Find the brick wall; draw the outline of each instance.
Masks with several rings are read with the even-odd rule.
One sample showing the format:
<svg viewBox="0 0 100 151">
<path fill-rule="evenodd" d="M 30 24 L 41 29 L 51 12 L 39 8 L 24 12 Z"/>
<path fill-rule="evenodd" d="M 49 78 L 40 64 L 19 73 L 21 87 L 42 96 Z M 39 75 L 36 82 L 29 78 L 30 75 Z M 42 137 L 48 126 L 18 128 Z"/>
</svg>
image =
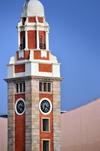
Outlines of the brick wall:
<svg viewBox="0 0 100 151">
<path fill-rule="evenodd" d="M 42 17 L 38 17 L 38 21 L 41 23 L 43 23 L 43 18 Z"/>
<path fill-rule="evenodd" d="M 40 151 L 42 151 L 42 140 L 45 139 L 49 139 L 50 141 L 50 151 L 53 151 L 53 114 L 51 110 L 51 113 L 47 115 L 45 115 L 40 112 L 40 147 Z M 49 118 L 50 120 L 50 132 L 43 132 L 41 131 L 42 129 L 42 118 Z M 39 94 L 39 99 L 41 100 L 43 98 L 48 98 L 51 102 L 51 104 L 53 100 L 52 99 L 52 94 Z"/>
<path fill-rule="evenodd" d="M 25 64 L 20 64 L 22 65 L 15 65 L 15 73 L 25 72 Z"/>
<path fill-rule="evenodd" d="M 36 22 L 36 17 L 28 17 L 28 22 Z"/>
<path fill-rule="evenodd" d="M 31 30 L 29 31 L 28 32 L 28 48 L 31 49 L 36 49 L 36 31 L 35 30 Z"/>
<path fill-rule="evenodd" d="M 45 52 L 47 53 L 47 57 L 41 57 L 41 51 L 34 51 L 34 59 L 49 60 L 49 51 Z"/>
<path fill-rule="evenodd" d="M 30 51 L 24 51 L 23 54 L 24 52 L 24 57 L 23 58 L 19 58 L 19 52 L 16 53 L 18 62 L 20 60 L 29 60 Z"/>
<path fill-rule="evenodd" d="M 52 72 L 52 65 L 50 64 L 39 64 L 39 71 L 42 72 Z"/>
<path fill-rule="evenodd" d="M 25 112 L 22 116 L 21 114 L 20 116 L 15 113 L 15 151 L 25 151 Z M 19 95 L 16 95 L 15 98 L 15 103 L 17 100 L 18 99 L 20 98 L 25 99 L 25 95 L 23 94 Z"/>
</svg>

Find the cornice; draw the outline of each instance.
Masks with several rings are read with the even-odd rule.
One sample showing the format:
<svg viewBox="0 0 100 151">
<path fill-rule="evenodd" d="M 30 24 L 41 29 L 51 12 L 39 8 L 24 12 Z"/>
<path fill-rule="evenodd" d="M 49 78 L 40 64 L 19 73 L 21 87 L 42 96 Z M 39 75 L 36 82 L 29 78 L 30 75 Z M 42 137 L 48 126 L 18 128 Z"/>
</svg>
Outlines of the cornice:
<svg viewBox="0 0 100 151">
<path fill-rule="evenodd" d="M 52 77 L 38 76 L 26 76 L 22 77 L 10 78 L 4 79 L 7 83 L 14 82 L 14 83 L 19 82 L 32 80 L 32 79 L 40 81 L 52 81 L 50 82 L 55 81 L 61 81 L 64 79 L 60 77 Z"/>
</svg>

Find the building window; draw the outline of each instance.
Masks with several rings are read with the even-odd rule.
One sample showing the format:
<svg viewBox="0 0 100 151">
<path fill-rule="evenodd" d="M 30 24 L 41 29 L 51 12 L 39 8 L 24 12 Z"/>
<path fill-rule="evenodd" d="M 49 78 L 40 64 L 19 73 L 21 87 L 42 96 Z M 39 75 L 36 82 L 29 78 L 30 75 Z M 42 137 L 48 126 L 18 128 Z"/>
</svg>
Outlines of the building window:
<svg viewBox="0 0 100 151">
<path fill-rule="evenodd" d="M 49 120 L 50 121 L 49 119 L 42 119 L 42 131 L 44 132 L 48 132 L 49 130 L 50 124 Z"/>
<path fill-rule="evenodd" d="M 49 140 L 43 140 L 43 151 L 49 151 Z"/>
<path fill-rule="evenodd" d="M 25 25 L 26 20 L 25 16 L 23 19 L 22 17 L 22 25 Z"/>
<path fill-rule="evenodd" d="M 46 46 L 43 42 L 43 38 L 41 36 L 39 39 L 39 48 L 42 49 L 46 49 Z"/>
<path fill-rule="evenodd" d="M 41 36 L 39 39 L 39 46 L 41 50 L 43 46 L 43 40 Z"/>
<path fill-rule="evenodd" d="M 22 83 L 16 83 L 16 93 L 20 93 L 25 92 L 25 82 L 20 82 Z"/>
<path fill-rule="evenodd" d="M 51 83 L 48 83 L 48 92 L 51 92 Z"/>
<path fill-rule="evenodd" d="M 16 85 L 16 93 L 18 93 L 18 82 Z"/>
<path fill-rule="evenodd" d="M 44 83 L 44 88 L 43 88 L 45 92 L 47 91 L 46 86 L 48 84 Z"/>
<path fill-rule="evenodd" d="M 39 82 L 39 91 L 42 91 L 42 82 Z"/>
<path fill-rule="evenodd" d="M 51 92 L 51 83 L 47 82 L 39 82 L 39 91 L 44 92 Z"/>
<path fill-rule="evenodd" d="M 20 50 L 25 49 L 25 31 L 21 31 L 20 34 Z"/>
</svg>

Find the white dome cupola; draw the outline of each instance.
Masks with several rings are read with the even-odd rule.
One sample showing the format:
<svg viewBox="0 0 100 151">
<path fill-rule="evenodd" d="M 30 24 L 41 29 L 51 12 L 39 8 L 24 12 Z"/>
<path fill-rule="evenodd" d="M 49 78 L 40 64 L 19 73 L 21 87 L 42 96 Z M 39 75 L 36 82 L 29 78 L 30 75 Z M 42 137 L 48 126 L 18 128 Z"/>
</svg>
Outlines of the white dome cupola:
<svg viewBox="0 0 100 151">
<path fill-rule="evenodd" d="M 21 17 L 27 17 L 36 16 L 41 17 L 45 17 L 44 12 L 44 7 L 40 1 L 38 0 L 28 0 L 24 3 L 23 7 Z"/>
</svg>

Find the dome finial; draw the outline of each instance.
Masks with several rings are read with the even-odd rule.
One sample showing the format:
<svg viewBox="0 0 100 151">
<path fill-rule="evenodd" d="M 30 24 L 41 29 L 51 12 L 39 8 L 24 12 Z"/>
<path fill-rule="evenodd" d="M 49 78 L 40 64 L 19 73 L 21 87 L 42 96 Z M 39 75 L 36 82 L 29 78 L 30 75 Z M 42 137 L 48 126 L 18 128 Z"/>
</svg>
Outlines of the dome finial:
<svg viewBox="0 0 100 151">
<path fill-rule="evenodd" d="M 26 1 L 23 6 L 21 17 L 27 17 L 32 16 L 30 17 L 34 16 L 43 17 L 45 16 L 44 13 L 44 7 L 40 1 L 38 0 L 26 0 Z"/>
</svg>

